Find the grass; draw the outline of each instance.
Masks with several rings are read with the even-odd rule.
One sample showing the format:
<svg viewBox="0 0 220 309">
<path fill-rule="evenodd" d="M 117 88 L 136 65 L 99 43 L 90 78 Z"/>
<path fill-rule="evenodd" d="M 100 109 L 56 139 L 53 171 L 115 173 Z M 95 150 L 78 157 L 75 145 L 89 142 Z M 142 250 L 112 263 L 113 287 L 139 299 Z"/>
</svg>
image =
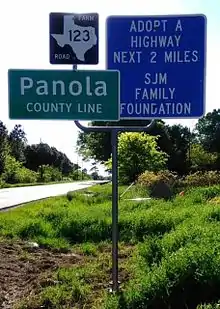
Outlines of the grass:
<svg viewBox="0 0 220 309">
<path fill-rule="evenodd" d="M 220 296 L 220 186 L 192 189 L 186 192 L 185 196 L 177 196 L 171 201 L 153 200 L 142 202 L 127 201 L 126 198 L 146 196 L 146 192 L 139 187 L 132 187 L 130 191 L 126 193 L 120 201 L 119 224 L 120 235 L 119 250 L 119 269 L 121 288 L 119 295 L 113 295 L 108 292 L 111 270 L 111 185 L 103 185 L 76 192 L 68 193 L 66 197 L 51 198 L 40 202 L 35 202 L 20 208 L 0 214 L 0 237 L 14 239 L 32 240 L 38 242 L 41 246 L 63 251 L 70 250 L 84 257 L 82 262 L 71 267 L 62 267 L 52 274 L 54 284 L 42 287 L 38 293 L 20 303 L 17 308 L 39 308 L 43 306 L 48 308 L 137 309 L 217 309 Z M 120 194 L 125 191 L 125 187 L 120 187 Z"/>
</svg>

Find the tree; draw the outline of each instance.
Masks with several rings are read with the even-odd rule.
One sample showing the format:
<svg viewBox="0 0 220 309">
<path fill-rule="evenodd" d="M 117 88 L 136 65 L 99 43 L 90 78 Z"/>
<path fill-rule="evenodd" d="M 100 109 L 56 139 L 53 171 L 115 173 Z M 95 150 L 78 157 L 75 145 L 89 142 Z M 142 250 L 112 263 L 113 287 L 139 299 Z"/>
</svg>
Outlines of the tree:
<svg viewBox="0 0 220 309">
<path fill-rule="evenodd" d="M 157 142 L 159 148 L 163 151 L 167 153 L 171 153 L 172 151 L 172 143 L 169 132 L 168 127 L 170 126 L 166 126 L 164 122 L 161 120 L 157 120 L 154 126 L 153 126 L 148 134 L 153 135 L 151 136 L 156 136 L 158 137 Z"/>
<path fill-rule="evenodd" d="M 70 161 L 66 155 L 66 154 L 59 152 L 62 159 L 59 167 L 63 175 L 67 176 L 68 175 L 74 170 L 72 169 L 75 169 L 77 165 L 75 165 Z"/>
<path fill-rule="evenodd" d="M 54 181 L 58 181 L 62 180 L 62 174 L 59 170 L 58 168 L 52 166 L 46 165 L 40 165 L 38 171 L 40 178 L 39 176 L 39 180 L 45 182 Z"/>
<path fill-rule="evenodd" d="M 78 153 L 87 159 L 93 159 L 102 163 L 107 161 L 111 156 L 111 134 L 108 132 L 92 132 L 88 133 L 80 132 L 78 136 L 77 143 Z M 149 133 L 154 136 L 159 135 L 158 142 L 159 148 L 160 146 L 162 150 L 167 151 L 169 147 L 169 141 L 165 126 L 163 121 L 157 120 Z M 149 124 L 150 120 L 122 120 L 118 122 L 91 122 L 89 126 L 130 126 L 128 127 L 134 126 L 143 127 Z"/>
<path fill-rule="evenodd" d="M 26 160 L 26 164 L 25 162 L 26 167 L 35 171 L 37 171 L 39 167 L 39 166 L 46 165 L 53 166 L 59 169 L 59 170 L 63 175 L 67 175 L 73 171 L 77 167 L 76 163 L 75 166 L 68 158 L 65 154 L 59 151 L 54 147 L 50 147 L 48 144 L 42 143 L 38 143 L 40 144 L 28 145 L 26 148 L 25 152 Z"/>
<path fill-rule="evenodd" d="M 99 172 L 98 168 L 96 164 L 96 162 L 92 162 L 94 163 L 91 165 L 93 165 L 90 169 L 91 176 L 94 180 L 98 180 L 99 177 L 98 172 Z"/>
<path fill-rule="evenodd" d="M 16 174 L 17 174 L 19 169 L 22 167 L 22 163 L 17 161 L 14 157 L 10 155 L 6 155 L 5 162 L 4 171 L 2 175 L 3 180 L 7 182 L 8 183 L 16 183 Z"/>
<path fill-rule="evenodd" d="M 128 132 L 122 133 L 119 137 L 118 154 L 118 158 L 119 176 L 121 181 L 125 183 L 132 182 L 137 179 L 137 176 L 147 170 L 152 171 L 158 171 L 164 168 L 166 163 L 167 157 L 166 153 L 159 150 L 157 143 L 158 137 L 152 136 L 148 134 L 144 133 L 135 133 Z M 108 167 L 111 167 L 111 159 L 107 163 Z"/>
<path fill-rule="evenodd" d="M 206 115 L 199 119 L 196 125 L 195 130 L 195 134 L 196 132 L 198 142 L 203 146 L 205 150 L 210 151 L 208 152 L 220 153 L 220 109 L 216 110 L 215 108 L 213 111 L 206 114 Z"/>
<path fill-rule="evenodd" d="M 10 131 L 9 138 L 9 142 L 11 151 L 11 155 L 18 161 L 23 163 L 24 161 L 25 163 L 25 149 L 27 142 L 26 135 L 22 128 L 20 124 L 16 124 L 11 132 Z"/>
<path fill-rule="evenodd" d="M 26 161 L 25 166 L 30 169 L 36 171 L 38 170 L 39 166 L 44 165 L 52 165 L 52 156 L 53 154 L 51 149 L 49 145 L 44 143 L 40 143 L 38 144 L 28 145 L 26 148 L 25 153 Z"/>
<path fill-rule="evenodd" d="M 189 170 L 190 166 L 189 161 L 187 158 L 187 156 L 189 149 L 190 142 L 192 138 L 192 136 L 188 128 L 181 125 L 175 125 L 171 126 L 166 126 L 169 137 L 170 148 L 167 152 L 169 156 L 168 163 L 167 161 L 168 168 L 170 171 L 174 171 L 181 175 L 186 174 Z"/>
<path fill-rule="evenodd" d="M 9 155 L 10 149 L 8 141 L 8 132 L 5 125 L 4 125 L 2 121 L 0 121 L 0 176 L 3 173 L 5 165 L 6 156 Z"/>
<path fill-rule="evenodd" d="M 111 154 L 111 138 L 110 133 L 106 132 L 102 132 L 98 133 L 96 132 L 92 132 L 88 133 L 80 132 L 78 137 L 77 142 L 78 153 L 85 159 L 92 159 L 97 160 L 101 162 L 104 162 L 108 160 Z"/>
<path fill-rule="evenodd" d="M 218 156 L 216 153 L 210 153 L 205 150 L 202 146 L 201 144 L 193 144 L 191 147 L 190 153 L 191 169 L 194 171 L 205 170 L 209 170 L 215 168 L 216 163 Z"/>
</svg>

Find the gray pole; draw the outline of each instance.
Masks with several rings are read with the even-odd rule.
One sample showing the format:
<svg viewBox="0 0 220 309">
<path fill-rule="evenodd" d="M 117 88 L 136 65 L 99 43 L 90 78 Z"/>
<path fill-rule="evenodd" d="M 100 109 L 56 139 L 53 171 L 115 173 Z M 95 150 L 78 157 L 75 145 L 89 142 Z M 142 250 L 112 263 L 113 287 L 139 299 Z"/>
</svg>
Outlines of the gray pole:
<svg viewBox="0 0 220 309">
<path fill-rule="evenodd" d="M 111 135 L 112 151 L 112 274 L 113 288 L 113 292 L 117 292 L 118 290 L 118 130 L 116 129 L 112 129 Z"/>
<path fill-rule="evenodd" d="M 155 120 L 151 120 L 150 124 L 145 127 L 111 127 L 107 126 L 97 127 L 85 127 L 81 125 L 79 121 L 74 121 L 76 126 L 81 130 L 85 132 L 111 132 L 112 156 L 112 280 L 113 286 L 112 288 L 113 292 L 118 292 L 119 287 L 118 274 L 118 234 L 119 236 L 118 227 L 118 132 L 141 132 L 145 131 L 146 132 L 150 130 L 155 124 Z"/>
<path fill-rule="evenodd" d="M 79 167 L 78 169 L 79 165 L 78 166 L 79 163 L 79 156 L 77 152 L 77 182 L 79 179 Z M 72 69 L 74 70 L 72 71 L 77 71 L 77 64 L 73 64 Z"/>
<path fill-rule="evenodd" d="M 109 131 L 111 132 L 112 154 L 112 270 L 113 292 L 118 292 L 118 129 L 111 128 Z M 73 65 L 73 70 L 77 72 L 77 65 Z"/>
</svg>

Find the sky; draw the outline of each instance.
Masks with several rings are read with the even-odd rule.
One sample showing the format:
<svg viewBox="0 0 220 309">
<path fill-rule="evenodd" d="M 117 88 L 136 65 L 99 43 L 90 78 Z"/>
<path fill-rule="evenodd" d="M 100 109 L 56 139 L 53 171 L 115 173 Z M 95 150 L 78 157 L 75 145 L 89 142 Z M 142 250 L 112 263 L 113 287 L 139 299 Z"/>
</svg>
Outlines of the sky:
<svg viewBox="0 0 220 309">
<path fill-rule="evenodd" d="M 15 121 L 9 120 L 8 113 L 8 69 L 71 69 L 71 65 L 58 66 L 49 64 L 49 12 L 82 13 L 97 12 L 99 16 L 99 64 L 94 66 L 79 66 L 79 69 L 83 69 L 87 70 L 94 69 L 105 69 L 105 21 L 107 16 L 112 15 L 156 15 L 179 14 L 197 14 L 201 13 L 207 15 L 207 60 L 206 93 L 206 113 L 214 109 L 219 107 L 220 100 L 218 94 L 219 90 L 220 52 L 220 37 L 219 33 L 220 25 L 220 0 L 147 0 L 123 1 L 113 0 L 109 1 L 97 0 L 85 0 L 81 1 L 63 0 L 32 1 L 26 0 L 8 0 L 6 1 L 1 1 L 0 8 L 2 12 L 0 22 L 1 36 L 0 57 L 0 86 L 1 84 L 0 121 L 1 119 L 10 131 L 16 123 L 20 123 L 26 133 L 29 144 L 38 143 L 41 141 L 55 147 L 66 154 L 72 162 L 77 163 L 76 144 L 77 136 L 79 131 L 73 121 L 21 121 L 19 120 Z M 169 124 L 179 123 L 191 127 L 196 123 L 195 119 L 184 120 L 176 119 L 165 121 Z M 89 169 L 91 165 L 88 163 L 83 163 L 83 167 Z M 78 162 L 82 167 L 82 160 L 78 157 Z"/>
</svg>

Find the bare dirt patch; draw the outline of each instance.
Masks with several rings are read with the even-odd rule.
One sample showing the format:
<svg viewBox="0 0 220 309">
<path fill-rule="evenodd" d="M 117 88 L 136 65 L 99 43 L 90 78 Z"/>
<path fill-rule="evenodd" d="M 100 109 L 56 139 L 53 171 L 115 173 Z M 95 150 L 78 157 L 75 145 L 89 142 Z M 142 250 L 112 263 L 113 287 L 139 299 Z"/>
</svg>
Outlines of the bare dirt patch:
<svg viewBox="0 0 220 309">
<path fill-rule="evenodd" d="M 53 271 L 62 266 L 71 266 L 82 262 L 83 257 L 77 254 L 69 253 L 54 252 L 50 250 L 41 248 L 33 248 L 28 243 L 20 242 L 22 241 L 12 242 L 0 241 L 0 308 L 5 309 L 13 308 L 13 305 L 23 298 L 29 295 L 34 294 L 37 289 L 42 286 L 44 281 L 48 283 L 51 279 L 51 275 Z"/>
</svg>

